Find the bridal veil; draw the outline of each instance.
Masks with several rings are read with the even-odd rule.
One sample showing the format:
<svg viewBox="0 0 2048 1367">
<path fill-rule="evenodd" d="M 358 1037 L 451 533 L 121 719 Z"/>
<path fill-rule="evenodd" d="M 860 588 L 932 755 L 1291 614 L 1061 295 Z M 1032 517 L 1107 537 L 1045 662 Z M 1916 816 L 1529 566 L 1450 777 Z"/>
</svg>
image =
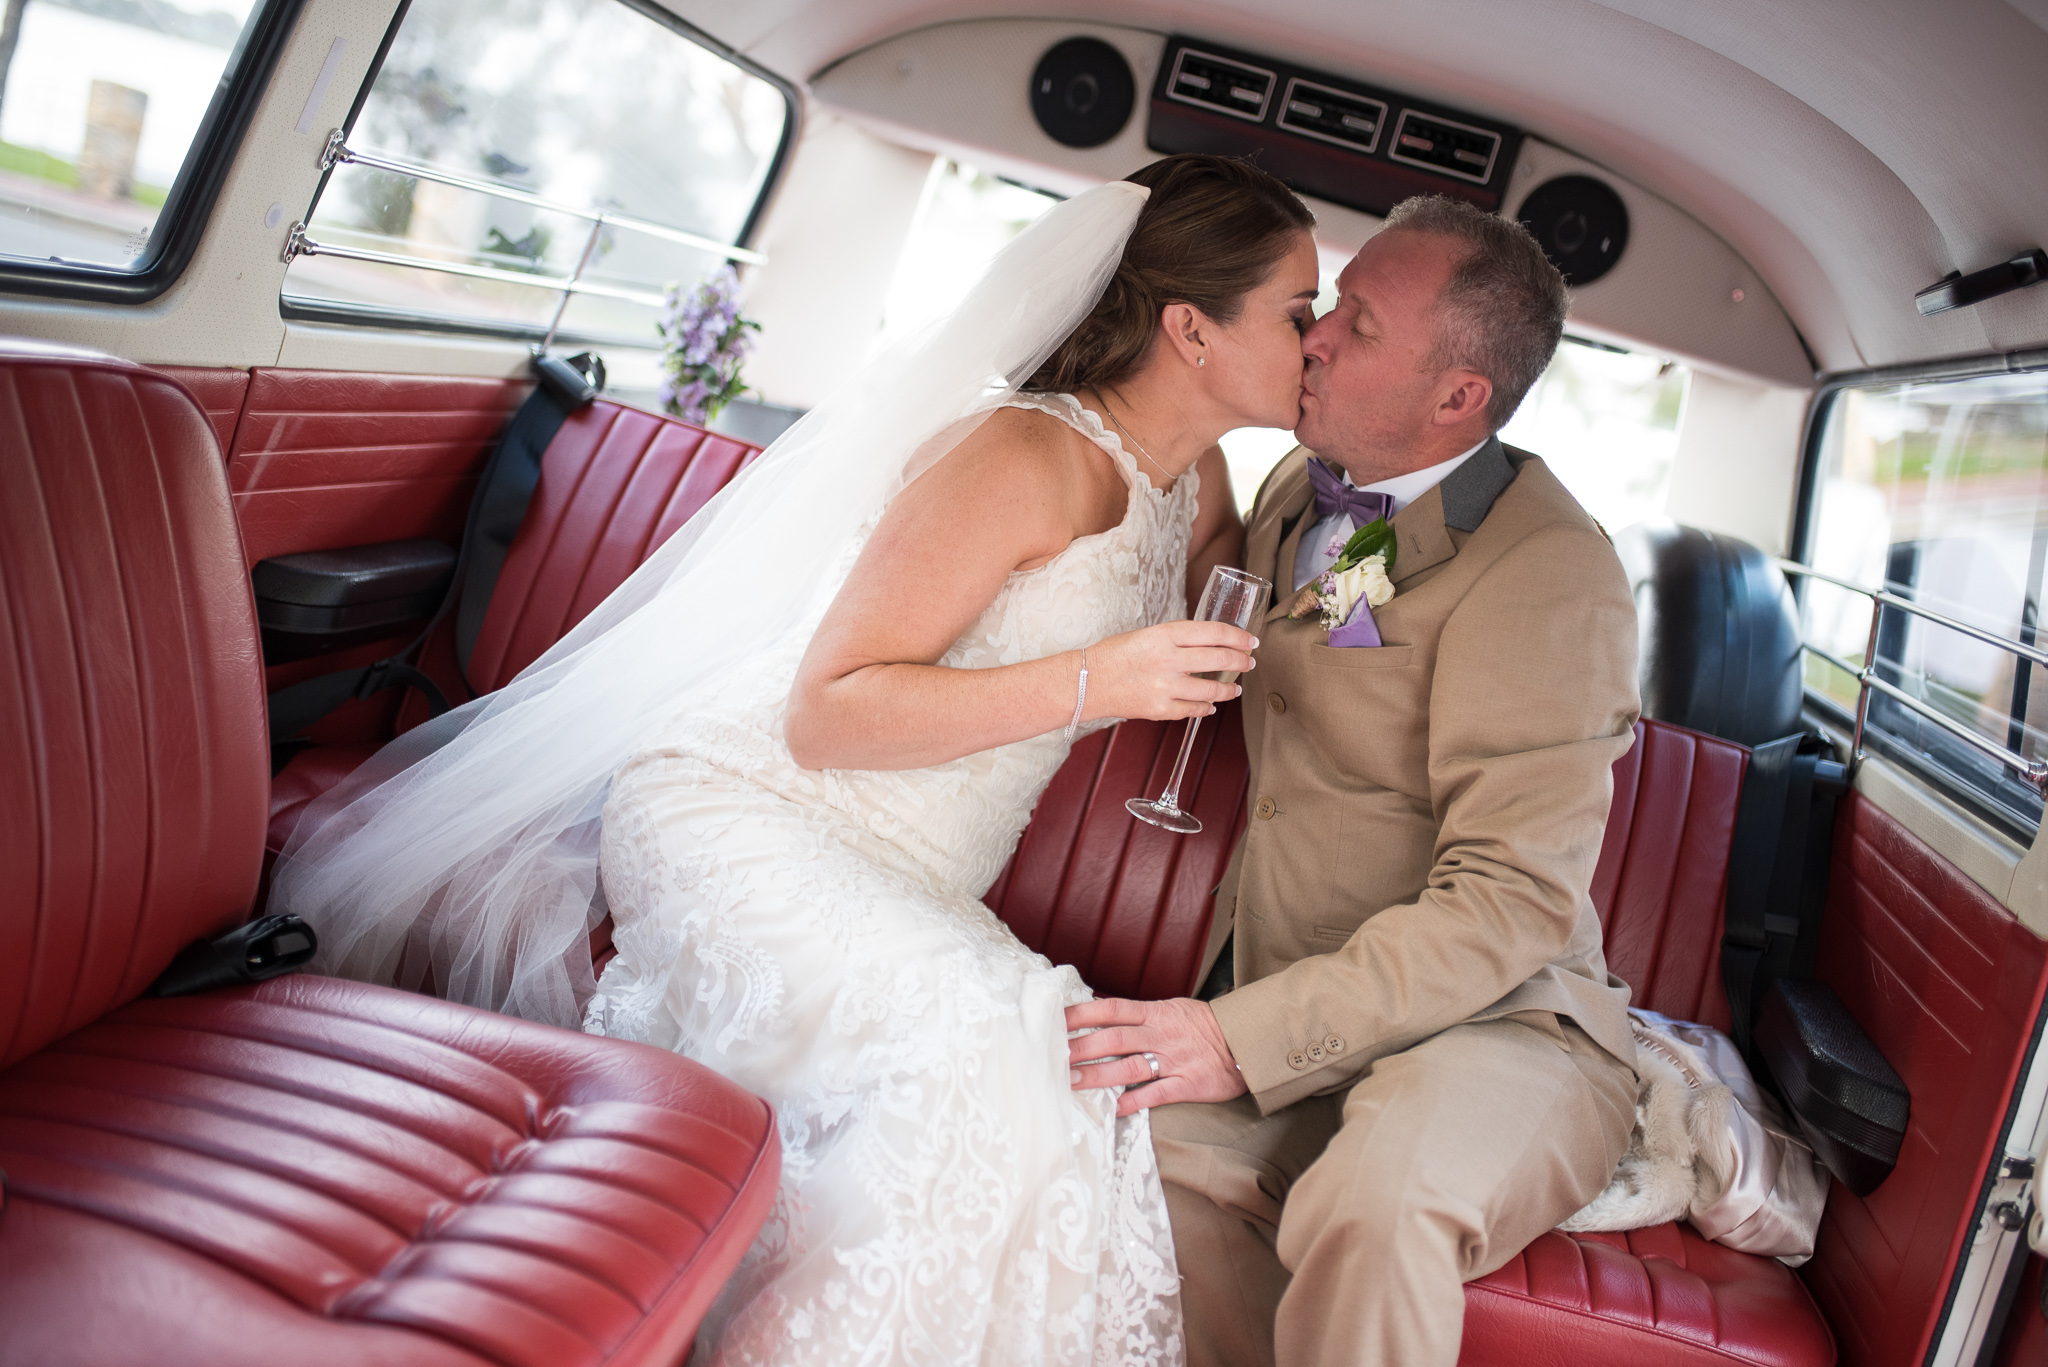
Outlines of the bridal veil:
<svg viewBox="0 0 2048 1367">
<path fill-rule="evenodd" d="M 574 1028 L 594 987 L 586 939 L 603 914 L 598 868 L 599 818 L 612 775 L 641 741 L 741 661 L 812 626 L 838 589 L 850 546 L 895 495 L 951 449 L 1030 375 L 1091 309 L 1115 270 L 1148 190 L 1118 180 L 1055 206 L 1004 248 L 958 310 L 923 332 L 881 350 L 829 400 L 790 428 L 567 636 L 506 686 L 399 737 L 309 809 L 280 858 L 271 909 L 301 914 L 320 935 L 317 970 L 357 979 L 434 989 L 451 1000 Z"/>
</svg>

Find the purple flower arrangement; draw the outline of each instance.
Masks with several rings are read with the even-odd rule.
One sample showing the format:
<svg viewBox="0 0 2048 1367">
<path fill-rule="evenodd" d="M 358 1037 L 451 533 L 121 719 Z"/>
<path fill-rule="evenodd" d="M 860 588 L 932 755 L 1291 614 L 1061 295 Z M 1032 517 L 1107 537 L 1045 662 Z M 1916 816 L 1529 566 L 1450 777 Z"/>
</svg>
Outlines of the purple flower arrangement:
<svg viewBox="0 0 2048 1367">
<path fill-rule="evenodd" d="M 663 377 L 659 395 L 663 409 L 692 423 L 709 423 L 730 402 L 746 391 L 740 380 L 740 368 L 760 324 L 739 315 L 739 283 L 735 269 L 728 263 L 693 286 L 671 285 L 657 327 L 664 340 Z"/>
</svg>

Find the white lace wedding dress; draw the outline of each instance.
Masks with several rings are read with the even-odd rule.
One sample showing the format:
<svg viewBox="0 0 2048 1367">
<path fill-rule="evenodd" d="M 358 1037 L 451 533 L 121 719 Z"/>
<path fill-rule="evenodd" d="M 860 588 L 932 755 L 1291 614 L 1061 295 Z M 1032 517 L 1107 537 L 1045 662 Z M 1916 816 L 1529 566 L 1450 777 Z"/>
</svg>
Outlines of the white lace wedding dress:
<svg viewBox="0 0 2048 1367">
<path fill-rule="evenodd" d="M 1025 949 L 979 899 L 1007 862 L 1039 796 L 1068 753 L 1060 731 L 917 771 L 803 771 L 782 742 L 784 706 L 808 633 L 732 673 L 704 703 L 657 734 L 616 772 L 604 811 L 601 871 L 619 948 L 586 1012 L 586 1030 L 678 1050 L 770 1100 L 778 1113 L 784 1163 L 781 1190 L 767 1227 L 704 1327 L 695 1361 L 723 1364 L 1162 1364 L 1182 1361 L 1176 1267 L 1145 1114 L 1118 1121 L 1113 1092 L 1070 1090 L 1062 1008 L 1091 995 L 1076 973 Z M 1155 491 L 1116 439 L 1069 395 L 1013 398 L 1072 424 L 1098 444 L 1132 487 L 1128 514 L 1114 529 L 1077 540 L 1043 567 L 1014 574 L 940 664 L 973 669 L 1035 659 L 1185 614 L 1183 581 L 1198 478 L 1190 471 L 1169 494 Z M 865 533 L 832 571 L 844 575 Z"/>
</svg>

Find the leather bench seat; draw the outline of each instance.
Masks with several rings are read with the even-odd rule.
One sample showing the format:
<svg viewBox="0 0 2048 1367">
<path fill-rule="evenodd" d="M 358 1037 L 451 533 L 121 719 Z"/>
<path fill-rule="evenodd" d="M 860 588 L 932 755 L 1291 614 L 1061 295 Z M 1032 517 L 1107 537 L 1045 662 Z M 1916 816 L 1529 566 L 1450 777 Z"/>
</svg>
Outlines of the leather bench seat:
<svg viewBox="0 0 2048 1367">
<path fill-rule="evenodd" d="M 1159 791 L 1179 745 L 1180 727 L 1135 721 L 1082 740 L 1042 798 L 1011 862 L 985 898 L 1027 945 L 1076 968 L 1099 993 L 1157 999 L 1194 992 L 1211 918 L 1211 897 L 1245 821 L 1248 766 L 1232 703 L 1203 727 L 1182 797 L 1206 824 L 1196 837 L 1173 836 L 1129 819 L 1125 798 Z M 1707 1243 L 1687 1226 L 1669 1224 L 1621 1235 L 1551 1235 L 1469 1290 L 1464 1367 L 1516 1367 L 1529 1363 L 1751 1363 L 1782 1367 L 1825 1367 L 1836 1360 L 1831 1333 L 1798 1277 L 1778 1263 Z M 1663 722 L 1638 723 L 1636 744 L 1616 765 L 1614 803 L 1592 891 L 1606 934 L 1610 968 L 1635 986 L 1638 1005 L 1727 1028 L 1719 964 L 1721 916 L 1733 823 L 1748 753 L 1744 746 Z M 746 461 L 717 450 L 713 480 L 697 464 L 696 428 L 630 411 L 628 431 L 616 432 L 619 414 L 601 403 L 572 419 L 547 453 L 535 505 L 511 550 L 481 640 L 520 640 L 520 648 L 491 664 L 497 684 L 535 657 L 634 568 L 615 548 L 630 541 L 644 557 L 667 533 L 647 525 L 673 520 L 677 497 L 661 490 L 690 488 L 692 509 Z M 279 849 L 306 802 L 348 773 L 367 751 L 325 746 L 302 754 L 279 776 L 269 843 Z M 599 962 L 610 953 L 609 921 L 591 941 Z M 656 490 L 642 502 L 617 496 L 636 480 Z M 528 602 L 550 604 L 544 618 L 529 620 Z"/>
<path fill-rule="evenodd" d="M 1544 1234 L 1507 1264 L 1468 1286 L 1462 1366 L 1573 1367 L 1729 1367 L 1733 1364 L 1767 1364 L 1771 1367 L 1816 1367 L 1836 1361 L 1835 1343 L 1797 1275 L 1775 1260 L 1754 1257 L 1706 1240 L 1685 1224 L 1666 1224 L 1626 1233 Z"/>
<path fill-rule="evenodd" d="M 713 1073 L 670 1052 L 558 1030 L 401 992 L 306 976 L 167 1000 L 142 995 L 186 942 L 226 931 L 250 914 L 263 861 L 269 753 L 254 606 L 213 424 L 173 380 L 113 358 L 58 345 L 0 338 L 0 623 L 0 957 L 0 1363 L 54 1366 L 366 1363 L 387 1367 L 674 1367 L 773 1204 L 781 1152 L 769 1107 Z"/>
<path fill-rule="evenodd" d="M 770 1107 L 733 1084 L 660 1050 L 556 1030 L 416 996 L 318 977 L 287 977 L 250 988 L 130 1004 L 0 1072 L 0 1167 L 6 1171 L 8 1207 L 0 1226 L 0 1318 L 11 1363 L 138 1361 L 199 1367 L 315 1362 L 545 1367 L 678 1362 L 707 1306 L 754 1237 L 774 1197 L 780 1157 Z"/>
</svg>

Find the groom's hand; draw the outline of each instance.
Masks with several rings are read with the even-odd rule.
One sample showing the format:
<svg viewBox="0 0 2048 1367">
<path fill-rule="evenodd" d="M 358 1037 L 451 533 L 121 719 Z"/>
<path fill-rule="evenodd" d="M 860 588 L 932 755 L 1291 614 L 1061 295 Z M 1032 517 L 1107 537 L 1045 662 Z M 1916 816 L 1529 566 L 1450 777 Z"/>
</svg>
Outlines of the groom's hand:
<svg viewBox="0 0 2048 1367">
<path fill-rule="evenodd" d="M 1157 1105 L 1189 1101 L 1224 1102 L 1248 1090 L 1209 1003 L 1193 999 L 1146 1001 L 1098 999 L 1066 1008 L 1068 1031 L 1093 1030 L 1070 1041 L 1071 1083 L 1075 1090 L 1118 1086 L 1127 1088 L 1118 1100 L 1118 1114 L 1126 1116 Z M 1158 1059 L 1157 1081 L 1146 1053 Z"/>
</svg>

